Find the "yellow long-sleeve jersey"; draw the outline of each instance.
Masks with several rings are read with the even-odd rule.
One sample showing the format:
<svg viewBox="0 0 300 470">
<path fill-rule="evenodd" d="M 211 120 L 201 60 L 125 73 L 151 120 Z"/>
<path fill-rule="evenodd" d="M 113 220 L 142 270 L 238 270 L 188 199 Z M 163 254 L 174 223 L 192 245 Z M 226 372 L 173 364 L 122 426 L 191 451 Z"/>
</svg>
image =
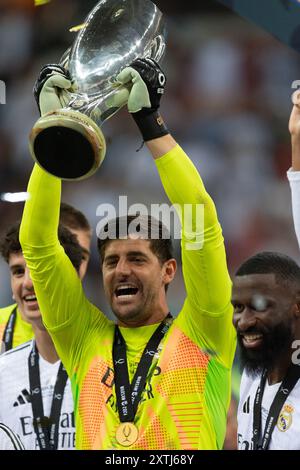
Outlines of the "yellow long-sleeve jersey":
<svg viewBox="0 0 300 470">
<path fill-rule="evenodd" d="M 138 439 L 129 449 L 222 449 L 226 425 L 226 415 L 230 397 L 230 375 L 235 346 L 235 333 L 232 324 L 231 283 L 227 268 L 223 238 L 213 202 L 207 193 L 195 167 L 180 147 L 176 147 L 155 162 L 163 185 L 171 203 L 179 205 L 182 211 L 182 264 L 187 295 L 182 308 L 163 340 L 162 346 L 152 363 L 134 421 L 139 433 Z M 75 405 L 77 449 L 124 449 L 116 440 L 116 431 L 120 423 L 116 402 L 112 353 L 114 333 L 114 324 L 86 298 L 80 281 L 70 261 L 59 243 L 57 235 L 61 185 L 60 180 L 47 174 L 35 165 L 28 187 L 30 197 L 25 206 L 20 235 L 23 253 L 30 271 L 43 319 L 71 379 Z M 146 344 L 157 325 L 151 325 L 138 328 L 120 328 L 127 345 L 127 355 L 131 379 Z M 194 217 L 189 227 L 185 226 L 186 205 L 202 204 L 204 208 L 203 224 Z"/>
</svg>

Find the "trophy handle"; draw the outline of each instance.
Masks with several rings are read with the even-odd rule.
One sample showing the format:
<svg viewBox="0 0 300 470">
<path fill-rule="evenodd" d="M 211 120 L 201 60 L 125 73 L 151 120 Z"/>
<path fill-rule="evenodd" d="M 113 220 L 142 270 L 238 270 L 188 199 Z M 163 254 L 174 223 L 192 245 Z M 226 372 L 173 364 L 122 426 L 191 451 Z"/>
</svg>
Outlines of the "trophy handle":
<svg viewBox="0 0 300 470">
<path fill-rule="evenodd" d="M 162 59 L 164 55 L 166 46 L 165 42 L 165 38 L 161 35 L 157 35 L 153 40 L 151 44 L 149 55 L 147 53 L 146 57 L 154 59 L 156 62 L 160 62 Z"/>
</svg>

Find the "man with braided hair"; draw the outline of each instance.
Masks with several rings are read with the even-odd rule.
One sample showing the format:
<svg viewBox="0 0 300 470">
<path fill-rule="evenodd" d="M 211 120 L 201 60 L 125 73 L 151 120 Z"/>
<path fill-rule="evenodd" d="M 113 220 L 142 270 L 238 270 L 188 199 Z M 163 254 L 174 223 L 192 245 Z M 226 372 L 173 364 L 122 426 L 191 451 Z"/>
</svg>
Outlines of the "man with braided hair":
<svg viewBox="0 0 300 470">
<path fill-rule="evenodd" d="M 238 449 L 243 450 L 292 450 L 300 449 L 299 429 L 300 415 L 298 404 L 300 389 L 299 343 L 300 335 L 300 268 L 294 260 L 287 256 L 276 252 L 263 252 L 255 255 L 244 262 L 238 269 L 233 280 L 232 301 L 234 312 L 233 321 L 237 332 L 241 361 L 244 368 L 240 388 L 240 399 L 238 411 Z"/>
<path fill-rule="evenodd" d="M 116 324 L 89 302 L 85 295 L 72 266 L 59 245 L 56 234 L 59 212 L 61 181 L 35 166 L 30 179 L 28 189 L 31 197 L 25 204 L 20 235 L 24 256 L 29 267 L 45 324 L 65 365 L 71 379 L 75 401 L 76 429 L 76 448 L 81 449 L 221 449 L 223 445 L 230 394 L 230 375 L 235 346 L 235 333 L 232 324 L 231 289 L 221 228 L 213 204 L 194 165 L 170 134 L 159 112 L 160 101 L 166 81 L 164 73 L 155 62 L 149 59 L 138 59 L 118 75 L 117 80 L 128 87 L 128 107 L 156 164 L 162 183 L 171 203 L 179 207 L 182 226 L 182 254 L 183 272 L 187 294 L 179 315 L 173 319 L 168 306 L 166 292 L 175 275 L 177 263 L 173 257 L 171 239 L 162 223 L 150 217 L 118 218 L 108 223 L 97 237 L 105 292 L 116 319 Z M 49 67 L 36 82 L 35 92 L 42 114 L 55 110 L 62 106 L 60 88 L 65 99 L 71 83 L 64 70 Z M 197 204 L 204 205 L 204 221 L 195 217 Z M 188 225 L 186 205 L 193 208 L 192 219 Z"/>
</svg>

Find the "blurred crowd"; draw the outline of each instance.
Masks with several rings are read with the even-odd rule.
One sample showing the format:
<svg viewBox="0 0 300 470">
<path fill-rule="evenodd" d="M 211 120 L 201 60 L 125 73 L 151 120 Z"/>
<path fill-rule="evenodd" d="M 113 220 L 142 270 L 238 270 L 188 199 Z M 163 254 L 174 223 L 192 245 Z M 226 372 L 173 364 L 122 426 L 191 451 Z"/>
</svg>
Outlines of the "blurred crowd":
<svg viewBox="0 0 300 470">
<path fill-rule="evenodd" d="M 300 77 L 300 56 L 259 29 L 234 15 L 217 9 L 213 11 L 176 12 L 175 3 L 167 16 L 168 28 L 167 52 L 163 64 L 168 79 L 166 95 L 163 99 L 161 110 L 169 129 L 197 166 L 208 190 L 215 202 L 223 229 L 227 250 L 230 273 L 246 258 L 260 250 L 275 250 L 288 254 L 299 262 L 299 253 L 292 223 L 290 193 L 285 173 L 290 165 L 290 147 L 288 129 L 288 119 L 291 107 L 292 82 Z M 0 4 L 0 79 L 6 84 L 6 104 L 0 104 L 0 192 L 25 191 L 32 164 L 28 149 L 28 133 L 39 115 L 31 91 L 40 66 L 46 63 L 56 63 L 75 38 L 69 29 L 82 21 L 97 1 L 55 0 L 38 8 L 32 8 L 33 1 L 2 0 Z M 107 202 L 118 205 L 118 195 L 128 195 L 128 205 L 136 202 L 146 204 L 167 202 L 153 163 L 145 148 L 137 151 L 141 144 L 140 137 L 127 111 L 123 110 L 102 126 L 108 145 L 106 158 L 100 170 L 91 178 L 79 183 L 64 183 L 63 200 L 74 205 L 84 212 L 94 228 L 99 221 L 95 211 L 100 203 Z M 102 291 L 94 233 L 94 244 L 89 273 L 85 282 L 88 295 L 95 304 L 107 310 Z M 0 201 L 0 232 L 21 216 L 23 203 L 14 204 Z M 172 311 L 176 314 L 184 297 L 184 288 L 179 268 L 177 279 L 170 289 L 169 298 Z M 8 305 L 11 301 L 7 265 L 0 261 L 0 306 Z M 166 5 L 166 11 L 171 2 L 160 2 Z M 176 247 L 179 256 L 179 243 Z"/>
</svg>

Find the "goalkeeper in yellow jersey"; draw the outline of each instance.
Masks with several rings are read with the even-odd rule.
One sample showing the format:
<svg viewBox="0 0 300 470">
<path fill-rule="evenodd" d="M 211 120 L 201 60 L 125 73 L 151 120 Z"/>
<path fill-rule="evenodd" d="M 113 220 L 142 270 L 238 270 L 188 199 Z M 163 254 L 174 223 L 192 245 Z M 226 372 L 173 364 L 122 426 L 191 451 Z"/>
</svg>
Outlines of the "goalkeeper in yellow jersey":
<svg viewBox="0 0 300 470">
<path fill-rule="evenodd" d="M 23 253 L 30 271 L 43 319 L 71 379 L 75 405 L 77 449 L 159 450 L 166 449 L 222 449 L 225 434 L 227 410 L 230 398 L 230 375 L 235 346 L 235 333 L 232 324 L 231 283 L 227 268 L 223 237 L 213 201 L 207 193 L 200 177 L 191 161 L 169 133 L 159 113 L 160 99 L 164 91 L 165 75 L 156 63 L 149 59 L 138 59 L 116 77 L 129 88 L 128 109 L 132 114 L 152 155 L 163 186 L 171 203 L 176 204 L 182 223 L 182 267 L 187 295 L 180 312 L 175 320 L 169 310 L 167 299 L 167 287 L 173 281 L 176 271 L 176 262 L 172 254 L 172 243 L 168 232 L 162 223 L 151 217 L 124 217 L 108 222 L 98 237 L 98 246 L 105 293 L 117 322 L 111 321 L 87 299 L 77 275 L 57 238 L 61 184 L 59 179 L 47 174 L 35 164 L 28 186 L 30 197 L 25 205 L 20 234 Z M 63 68 L 49 66 L 43 69 L 35 87 L 35 93 L 42 114 L 60 107 L 60 89 L 64 90 L 64 98 L 71 83 Z M 197 204 L 204 205 L 204 220 L 198 220 L 194 209 L 192 221 L 187 224 L 187 207 L 195 209 Z"/>
</svg>

